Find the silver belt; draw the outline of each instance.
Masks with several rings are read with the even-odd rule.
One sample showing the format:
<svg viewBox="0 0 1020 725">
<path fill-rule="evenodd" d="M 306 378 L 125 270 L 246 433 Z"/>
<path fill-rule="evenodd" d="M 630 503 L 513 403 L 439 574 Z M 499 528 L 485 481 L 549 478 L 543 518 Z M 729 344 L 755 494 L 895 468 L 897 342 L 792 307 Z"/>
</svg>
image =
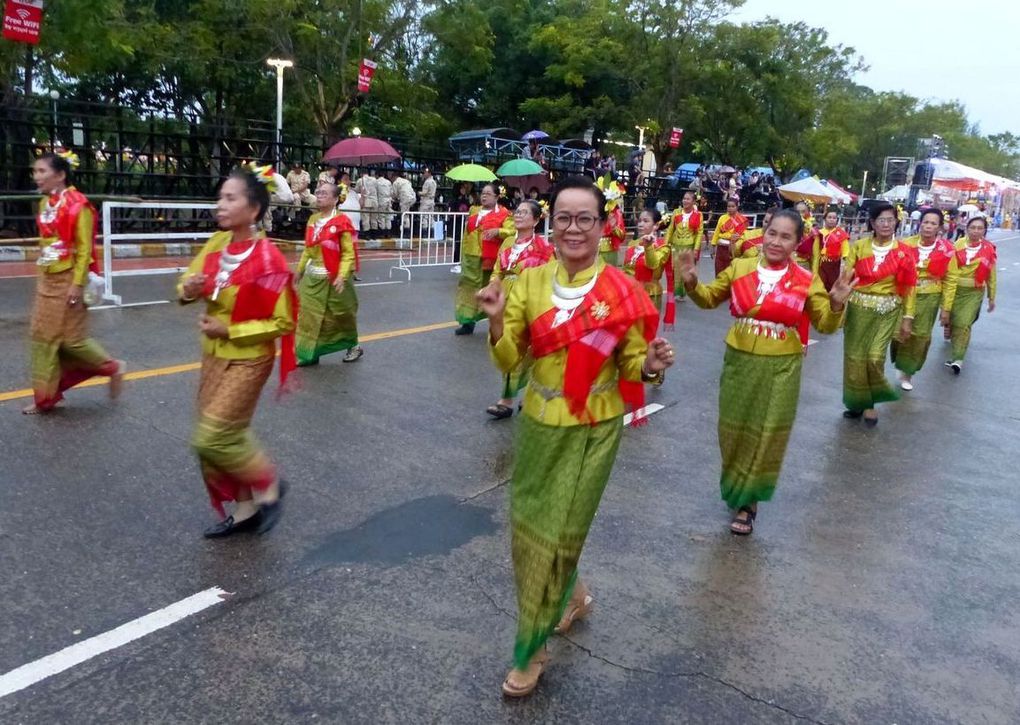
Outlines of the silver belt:
<svg viewBox="0 0 1020 725">
<path fill-rule="evenodd" d="M 541 397 L 543 401 L 538 417 L 539 421 L 544 421 L 544 417 L 547 403 L 558 398 L 563 397 L 563 391 L 557 389 L 549 388 L 537 382 L 531 377 L 528 382 L 528 387 Z M 618 380 L 614 379 L 604 383 L 598 384 L 591 387 L 589 391 L 589 395 L 598 394 L 612 391 L 618 389 Z"/>
<path fill-rule="evenodd" d="M 849 302 L 857 305 L 866 309 L 874 310 L 880 314 L 886 314 L 899 308 L 902 302 L 899 296 L 895 295 L 885 295 L 869 294 L 854 290 L 850 295 Z"/>
<path fill-rule="evenodd" d="M 320 266 L 314 263 L 310 263 L 306 266 L 305 273 L 307 275 L 318 278 L 328 278 L 329 274 L 328 270 L 324 266 Z"/>
<path fill-rule="evenodd" d="M 734 325 L 756 336 L 765 336 L 772 339 L 785 339 L 787 332 L 796 329 L 782 324 L 770 321 L 746 317 L 741 317 L 736 319 Z"/>
</svg>

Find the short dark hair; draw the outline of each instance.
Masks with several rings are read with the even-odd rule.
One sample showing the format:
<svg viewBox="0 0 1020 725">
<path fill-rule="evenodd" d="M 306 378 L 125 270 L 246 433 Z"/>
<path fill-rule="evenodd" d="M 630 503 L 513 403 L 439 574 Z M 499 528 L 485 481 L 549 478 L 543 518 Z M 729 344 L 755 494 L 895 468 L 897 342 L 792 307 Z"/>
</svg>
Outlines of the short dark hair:
<svg viewBox="0 0 1020 725">
<path fill-rule="evenodd" d="M 939 209 L 935 208 L 927 208 L 922 211 L 919 219 L 919 223 L 923 223 L 924 219 L 927 215 L 932 215 L 936 216 L 940 227 L 943 225 L 944 221 L 943 214 Z"/>
<path fill-rule="evenodd" d="M 774 212 L 768 224 L 765 229 L 769 228 L 773 224 L 779 219 L 786 219 L 794 223 L 796 227 L 796 237 L 798 240 L 803 238 L 804 234 L 805 224 L 803 217 L 796 211 L 792 208 L 786 208 Z"/>
<path fill-rule="evenodd" d="M 553 190 L 550 201 L 550 209 L 554 211 L 558 197 L 563 191 L 570 190 L 581 190 L 589 192 L 596 199 L 598 211 L 598 217 L 603 220 L 607 218 L 607 213 L 605 209 L 606 199 L 602 190 L 587 176 L 571 175 L 559 182 Z"/>
<path fill-rule="evenodd" d="M 499 185 L 495 182 L 486 182 L 479 188 L 479 193 L 483 193 L 486 187 L 491 187 L 492 191 L 498 198 L 500 195 Z"/>
<path fill-rule="evenodd" d="M 641 210 L 641 215 L 646 213 L 650 215 L 656 224 L 660 223 L 662 219 L 662 214 L 657 208 L 649 207 Z"/>
<path fill-rule="evenodd" d="M 267 186 L 258 179 L 254 173 L 242 167 L 236 167 L 230 173 L 228 178 L 234 178 L 240 180 L 244 185 L 246 198 L 250 205 L 259 207 L 259 219 L 263 216 L 269 207 L 270 201 L 270 195 Z"/>
<path fill-rule="evenodd" d="M 70 162 L 63 157 L 53 152 L 46 152 L 39 156 L 37 160 L 45 161 L 54 172 L 60 173 L 64 173 L 65 177 L 65 183 L 69 185 L 71 181 L 72 169 Z"/>
<path fill-rule="evenodd" d="M 986 217 L 982 215 L 977 215 L 968 219 L 966 225 L 967 229 L 974 221 L 980 221 L 983 225 L 984 230 L 987 231 L 988 227 L 988 223 Z"/>
<path fill-rule="evenodd" d="M 896 207 L 891 203 L 883 201 L 874 205 L 869 209 L 868 216 L 868 227 L 874 232 L 874 221 L 883 213 L 887 211 L 893 211 L 894 217 L 898 217 Z"/>
</svg>

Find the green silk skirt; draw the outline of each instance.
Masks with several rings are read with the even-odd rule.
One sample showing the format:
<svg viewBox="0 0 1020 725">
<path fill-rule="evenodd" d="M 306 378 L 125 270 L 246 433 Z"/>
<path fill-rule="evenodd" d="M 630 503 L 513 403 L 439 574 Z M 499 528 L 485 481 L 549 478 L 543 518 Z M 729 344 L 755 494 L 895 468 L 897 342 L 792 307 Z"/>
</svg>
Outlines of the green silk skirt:
<svg viewBox="0 0 1020 725">
<path fill-rule="evenodd" d="M 357 317 L 358 301 L 353 281 L 347 278 L 342 292 L 337 292 L 327 277 L 315 277 L 305 273 L 299 284 L 300 307 L 296 333 L 296 352 L 298 364 L 303 365 L 317 362 L 320 356 L 355 347 L 358 343 Z"/>
<path fill-rule="evenodd" d="M 905 343 L 900 343 L 894 336 L 890 349 L 892 361 L 897 369 L 908 376 L 916 374 L 924 365 L 930 346 L 933 328 L 938 318 L 942 295 L 934 293 L 916 295 L 916 306 L 911 335 Z"/>
<path fill-rule="evenodd" d="M 872 408 L 878 403 L 899 400 L 899 393 L 890 384 L 885 374 L 885 362 L 890 343 L 900 326 L 903 308 L 899 307 L 884 313 L 851 302 L 847 306 L 844 330 L 844 356 L 843 403 L 848 410 L 861 411 Z"/>
</svg>

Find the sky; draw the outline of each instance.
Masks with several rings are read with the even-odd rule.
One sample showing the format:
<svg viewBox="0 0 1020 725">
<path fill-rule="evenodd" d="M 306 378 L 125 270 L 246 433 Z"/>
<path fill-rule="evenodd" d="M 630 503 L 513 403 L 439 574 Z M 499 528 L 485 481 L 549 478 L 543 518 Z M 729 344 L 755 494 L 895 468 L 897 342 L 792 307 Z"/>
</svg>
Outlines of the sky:
<svg viewBox="0 0 1020 725">
<path fill-rule="evenodd" d="M 853 47 L 870 68 L 857 76 L 856 81 L 879 91 L 903 91 L 917 97 L 936 101 L 959 100 L 965 105 L 971 122 L 977 122 L 983 135 L 1009 131 L 1020 135 L 1020 4 L 1015 0 L 969 3 L 958 0 L 865 0 L 811 3 L 801 0 L 749 0 L 727 18 L 734 22 L 753 22 L 770 16 L 784 22 L 800 21 L 827 30 L 831 43 Z"/>
</svg>

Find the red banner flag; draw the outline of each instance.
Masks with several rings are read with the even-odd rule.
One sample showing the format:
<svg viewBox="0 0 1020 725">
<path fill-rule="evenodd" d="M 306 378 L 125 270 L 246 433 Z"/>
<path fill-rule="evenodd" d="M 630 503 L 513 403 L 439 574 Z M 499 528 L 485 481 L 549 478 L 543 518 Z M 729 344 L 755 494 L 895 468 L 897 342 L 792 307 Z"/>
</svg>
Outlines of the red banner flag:
<svg viewBox="0 0 1020 725">
<path fill-rule="evenodd" d="M 362 93 L 369 93 L 371 82 L 378 64 L 366 58 L 362 60 L 359 70 L 358 81 L 358 91 Z"/>
<path fill-rule="evenodd" d="M 670 134 L 669 143 L 670 148 L 677 148 L 681 145 L 683 134 L 683 129 L 675 127 L 673 127 Z"/>
<path fill-rule="evenodd" d="M 43 0 L 6 0 L 3 21 L 2 36 L 6 39 L 35 45 L 39 43 L 43 9 Z"/>
</svg>

